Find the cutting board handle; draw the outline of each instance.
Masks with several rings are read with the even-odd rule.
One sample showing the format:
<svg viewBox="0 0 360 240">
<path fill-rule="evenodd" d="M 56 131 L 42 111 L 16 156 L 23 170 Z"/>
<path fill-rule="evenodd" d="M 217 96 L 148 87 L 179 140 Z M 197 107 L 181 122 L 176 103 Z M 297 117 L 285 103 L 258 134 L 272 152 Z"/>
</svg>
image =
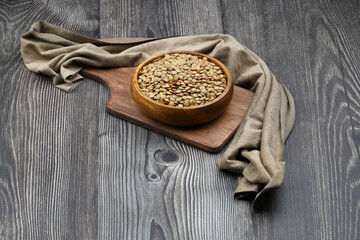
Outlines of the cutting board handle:
<svg viewBox="0 0 360 240">
<path fill-rule="evenodd" d="M 108 88 L 110 94 L 119 86 L 117 78 L 128 78 L 130 77 L 128 76 L 133 74 L 136 68 L 137 67 L 133 67 L 111 68 L 90 68 L 86 67 L 81 70 L 80 74 L 85 77 L 90 78 L 101 83 Z M 114 75 L 118 77 L 114 79 Z M 130 87 L 130 83 L 129 81 L 129 85 Z"/>
</svg>

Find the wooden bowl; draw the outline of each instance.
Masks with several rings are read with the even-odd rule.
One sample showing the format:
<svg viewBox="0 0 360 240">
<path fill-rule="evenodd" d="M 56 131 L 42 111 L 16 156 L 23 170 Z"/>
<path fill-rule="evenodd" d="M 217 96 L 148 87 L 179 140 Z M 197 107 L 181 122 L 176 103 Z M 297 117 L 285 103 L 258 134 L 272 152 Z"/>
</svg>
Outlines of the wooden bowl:
<svg viewBox="0 0 360 240">
<path fill-rule="evenodd" d="M 207 55 L 201 53 L 188 51 L 172 51 L 158 54 L 151 57 L 142 62 L 136 69 L 131 82 L 131 93 L 137 105 L 150 117 L 168 125 L 179 126 L 192 126 L 202 124 L 210 121 L 220 116 L 224 112 L 226 107 L 231 101 L 233 93 L 233 85 L 230 73 L 226 66 L 216 59 Z M 215 63 L 222 70 L 226 77 L 227 83 L 223 93 L 212 101 L 201 105 L 185 107 L 170 106 L 168 105 L 162 104 L 144 95 L 141 90 L 138 83 L 138 77 L 141 70 L 144 66 L 152 62 L 156 59 L 164 57 L 167 54 L 171 54 L 173 53 L 178 53 L 189 54 L 202 57 L 207 57 L 209 61 Z"/>
</svg>

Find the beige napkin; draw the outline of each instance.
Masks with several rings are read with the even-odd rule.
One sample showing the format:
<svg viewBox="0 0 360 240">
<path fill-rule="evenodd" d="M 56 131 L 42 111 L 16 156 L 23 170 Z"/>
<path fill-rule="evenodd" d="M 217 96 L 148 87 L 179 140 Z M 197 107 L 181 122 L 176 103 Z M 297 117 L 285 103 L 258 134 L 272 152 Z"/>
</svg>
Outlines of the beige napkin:
<svg viewBox="0 0 360 240">
<path fill-rule="evenodd" d="M 119 39 L 102 39 L 98 40 L 79 35 L 56 26 L 40 21 L 32 25 L 30 30 L 21 37 L 21 52 L 26 66 L 32 71 L 45 74 L 51 76 L 56 87 L 66 91 L 71 91 L 83 79 L 79 72 L 84 66 L 101 67 L 111 67 L 136 66 L 151 55 L 161 52 L 175 50 L 184 50 L 195 51 L 207 54 L 216 58 L 225 64 L 230 71 L 235 84 L 255 92 L 253 100 L 237 132 L 225 153 L 218 162 L 219 167 L 238 175 L 238 186 L 233 195 L 237 198 L 246 198 L 256 196 L 253 204 L 254 210 L 260 207 L 265 192 L 274 189 L 279 188 L 283 180 L 285 169 L 283 154 L 284 143 L 293 128 L 295 115 L 295 109 L 293 99 L 286 87 L 272 74 L 265 63 L 251 51 L 236 41 L 232 36 L 221 34 L 171 37 L 159 39 L 131 39 L 127 38 Z"/>
</svg>

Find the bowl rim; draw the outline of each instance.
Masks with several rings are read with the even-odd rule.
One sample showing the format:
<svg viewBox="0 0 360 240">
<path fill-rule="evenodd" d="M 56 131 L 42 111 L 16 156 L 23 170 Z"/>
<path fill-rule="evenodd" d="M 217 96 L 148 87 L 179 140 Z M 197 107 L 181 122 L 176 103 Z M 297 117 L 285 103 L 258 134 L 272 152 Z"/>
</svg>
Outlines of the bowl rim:
<svg viewBox="0 0 360 240">
<path fill-rule="evenodd" d="M 213 57 L 199 52 L 191 51 L 174 50 L 174 51 L 163 52 L 153 55 L 146 59 L 137 66 L 134 73 L 132 78 L 132 82 L 134 86 L 136 91 L 148 101 L 161 107 L 178 110 L 188 110 L 200 109 L 214 104 L 222 99 L 226 96 L 233 86 L 232 78 L 230 72 L 226 66 L 220 61 Z M 184 107 L 172 106 L 160 103 L 154 100 L 143 94 L 140 88 L 137 80 L 140 72 L 143 67 L 148 64 L 159 58 L 163 57 L 167 54 L 173 54 L 176 53 L 189 54 L 197 56 L 207 57 L 209 61 L 215 63 L 224 73 L 226 77 L 227 81 L 226 87 L 222 93 L 222 94 L 212 101 L 206 103 L 201 105 Z"/>
</svg>

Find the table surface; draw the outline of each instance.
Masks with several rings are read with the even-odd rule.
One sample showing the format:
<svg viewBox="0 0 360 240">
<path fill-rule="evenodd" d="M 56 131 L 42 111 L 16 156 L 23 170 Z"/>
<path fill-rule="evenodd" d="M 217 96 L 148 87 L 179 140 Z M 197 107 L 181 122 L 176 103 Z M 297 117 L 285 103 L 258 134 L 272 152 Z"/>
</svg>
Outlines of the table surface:
<svg viewBox="0 0 360 240">
<path fill-rule="evenodd" d="M 50 0 L 21 1 L 17 0 L 0 0 L 0 112 L 0 239 L 352 239 L 360 239 L 360 41 L 360 1 L 309 1 L 211 0 L 205 1 L 175 0 L 171 1 L 97 0 L 60 1 Z M 24 67 L 20 53 L 20 37 L 36 20 L 43 20 L 95 38 L 126 37 L 155 37 L 184 34 L 228 33 L 259 55 L 290 90 L 295 100 L 297 111 L 295 128 L 285 145 L 286 174 L 282 187 L 270 195 L 261 212 L 253 212 L 250 201 L 235 200 L 232 195 L 238 181 L 234 175 L 218 170 L 216 162 L 223 152 L 211 154 L 152 132 L 107 114 L 105 109 L 108 93 L 105 87 L 93 80 L 86 80 L 70 94 L 54 88 L 49 77 L 33 73 Z"/>
</svg>

